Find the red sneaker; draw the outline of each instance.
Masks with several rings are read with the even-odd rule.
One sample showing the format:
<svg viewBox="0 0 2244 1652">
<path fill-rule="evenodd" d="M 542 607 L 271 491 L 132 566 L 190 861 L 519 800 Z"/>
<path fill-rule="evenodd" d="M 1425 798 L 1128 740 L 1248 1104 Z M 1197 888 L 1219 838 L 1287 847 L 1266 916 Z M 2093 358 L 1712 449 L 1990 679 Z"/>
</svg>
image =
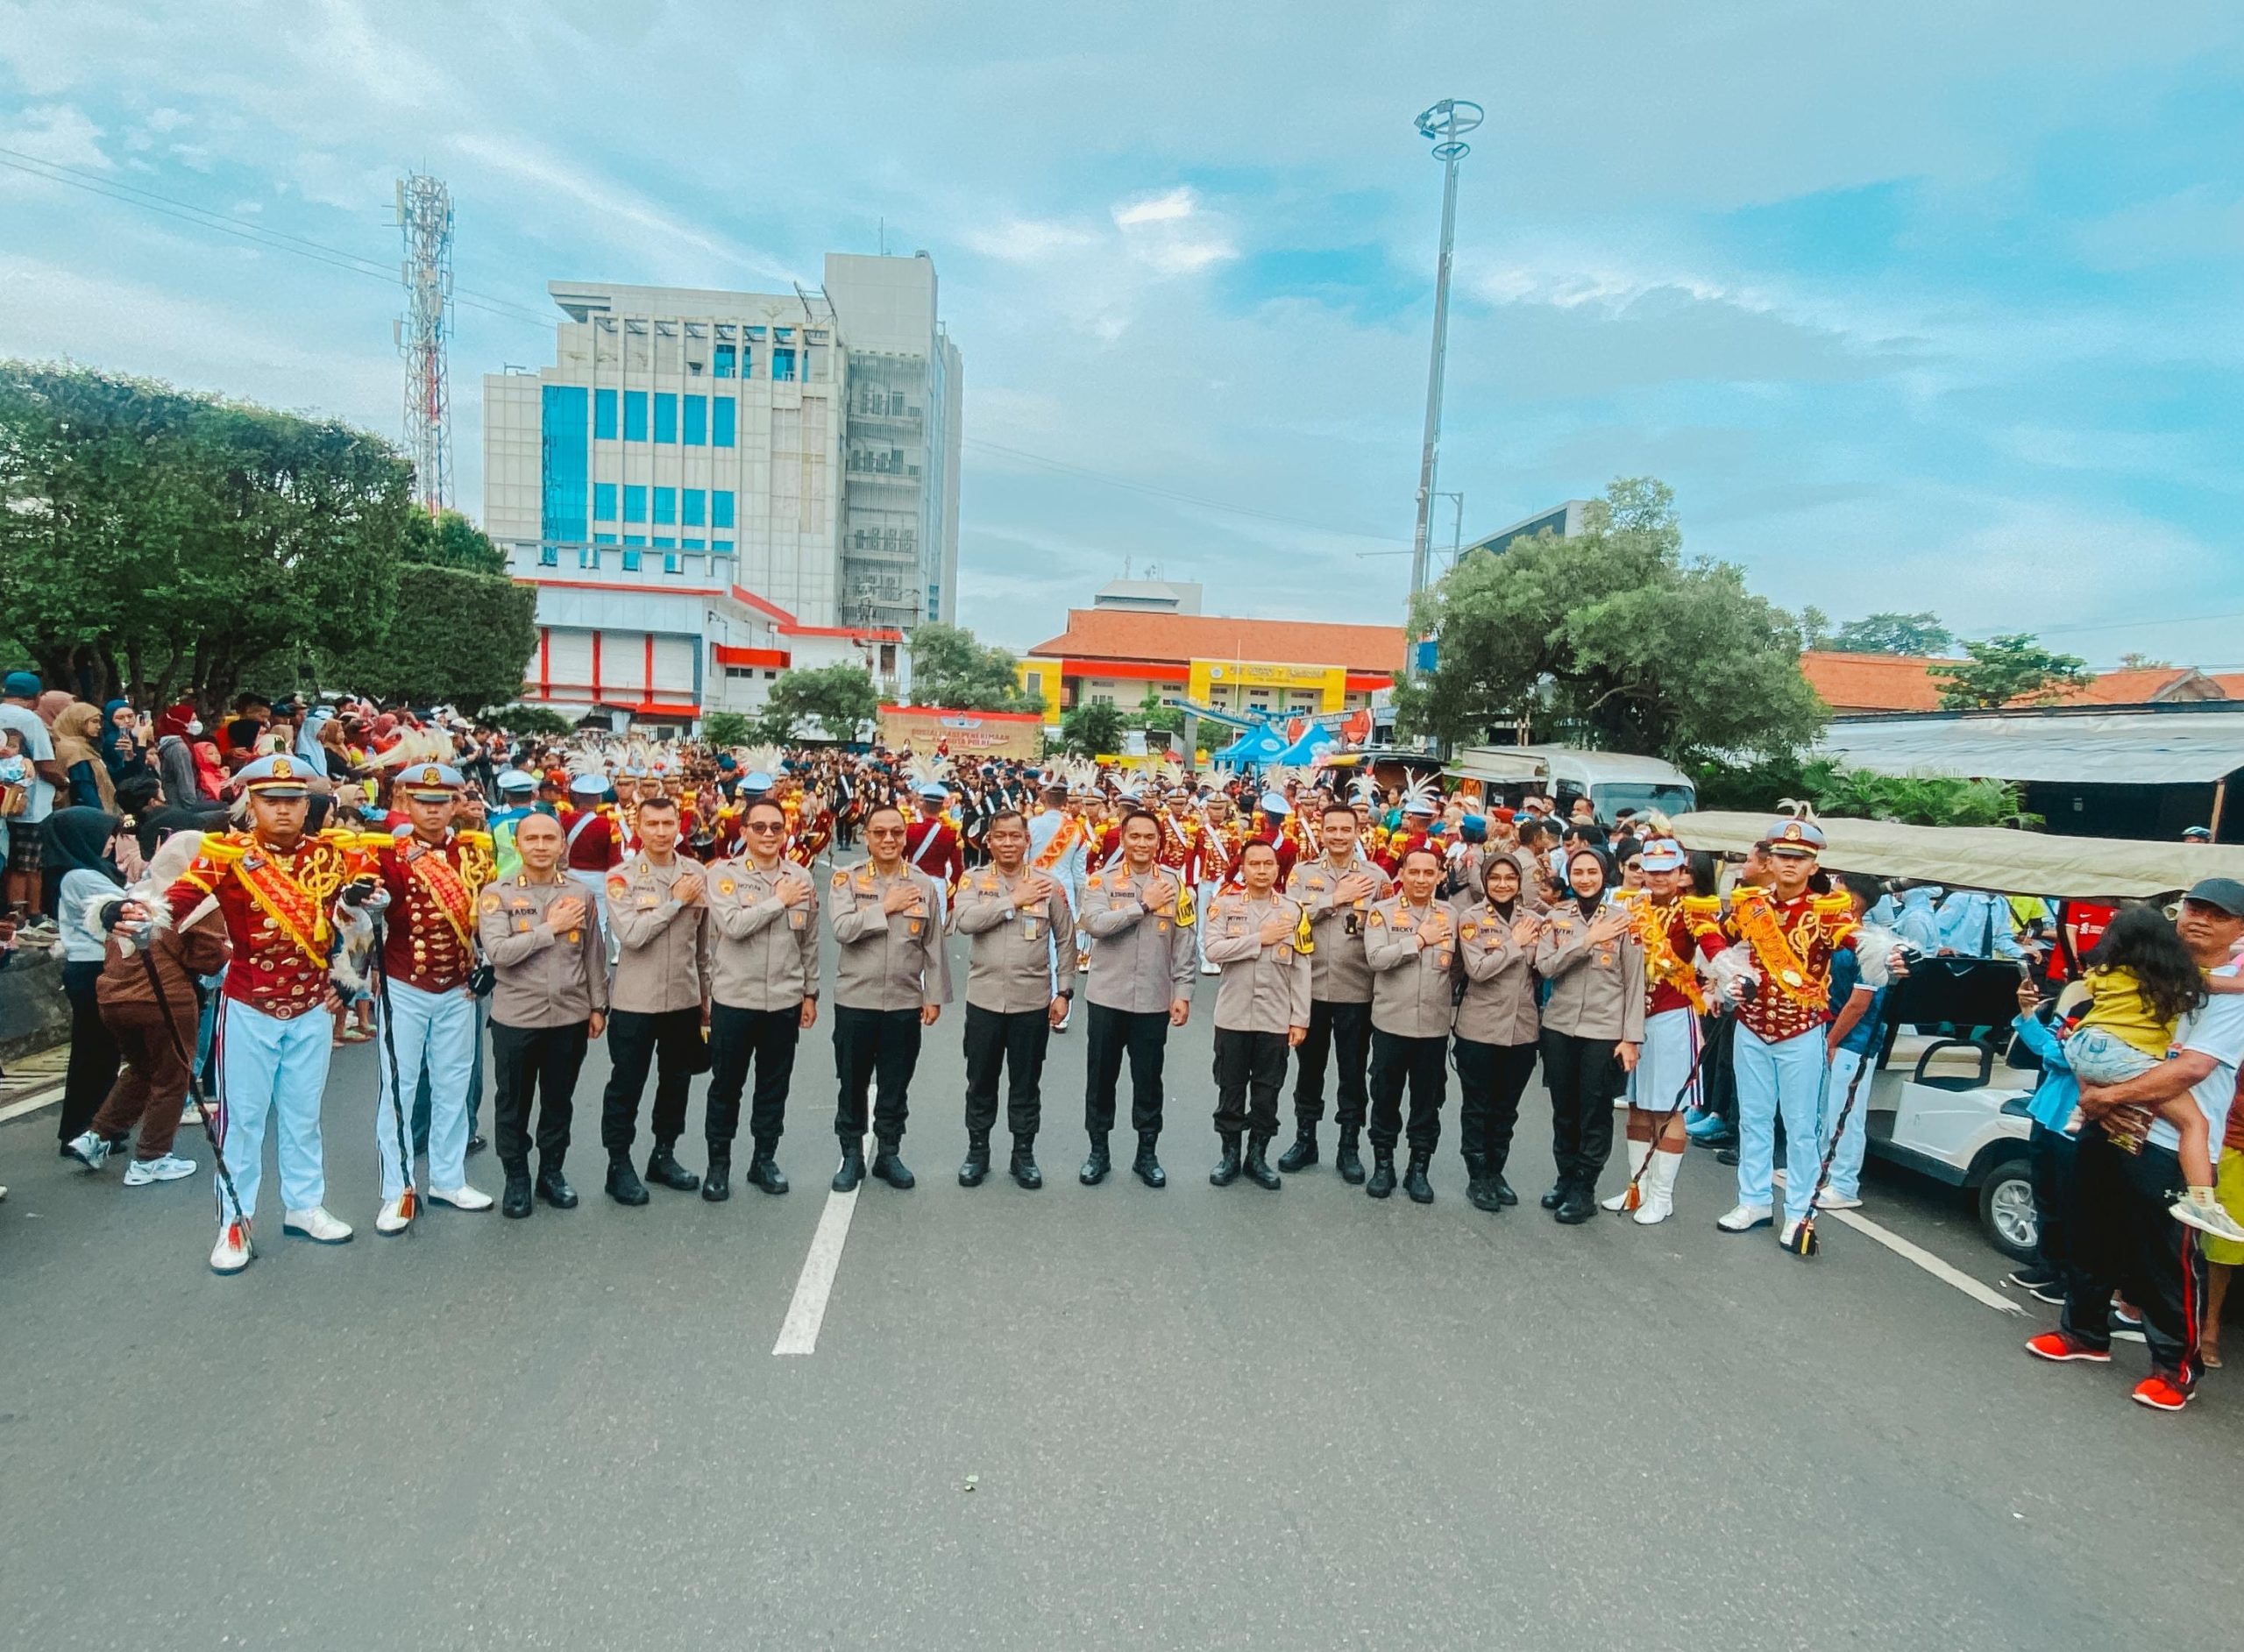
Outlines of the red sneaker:
<svg viewBox="0 0 2244 1652">
<path fill-rule="evenodd" d="M 2108 1348 L 2096 1348 L 2066 1330 L 2059 1329 L 2042 1333 L 2033 1337 L 2025 1344 L 2027 1351 L 2037 1358 L 2054 1362 L 2081 1362 L 2110 1364 L 2111 1357 Z"/>
<path fill-rule="evenodd" d="M 2193 1388 L 2183 1386 L 2164 1374 L 2154 1373 L 2135 1386 L 2131 1396 L 2137 1403 L 2151 1408 L 2171 1412 L 2182 1410 L 2193 1396 Z"/>
</svg>

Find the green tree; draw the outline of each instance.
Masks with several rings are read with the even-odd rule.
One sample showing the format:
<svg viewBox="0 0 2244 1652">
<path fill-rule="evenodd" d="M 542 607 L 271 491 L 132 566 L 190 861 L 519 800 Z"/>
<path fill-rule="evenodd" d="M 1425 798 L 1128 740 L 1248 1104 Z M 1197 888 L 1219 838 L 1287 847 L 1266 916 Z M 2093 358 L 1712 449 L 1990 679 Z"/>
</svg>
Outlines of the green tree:
<svg viewBox="0 0 2244 1652">
<path fill-rule="evenodd" d="M 1133 722 L 1148 732 L 1164 732 L 1182 734 L 1186 715 L 1182 709 L 1165 704 L 1158 689 L 1150 686 L 1137 707 Z"/>
<path fill-rule="evenodd" d="M 1800 609 L 1797 620 L 1799 645 L 1802 651 L 1829 649 L 1836 646 L 1829 615 L 1819 607 L 1810 605 Z"/>
<path fill-rule="evenodd" d="M 1404 733 L 1430 733 L 1453 743 L 1482 740 L 1495 727 L 1528 722 L 1536 739 L 1658 755 L 1682 763 L 1719 754 L 1762 757 L 1798 751 L 1811 741 L 1828 714 L 1798 671 L 1798 622 L 1749 592 L 1738 567 L 1712 561 L 1684 562 L 1671 490 L 1651 478 L 1616 480 L 1590 512 L 1587 533 L 1562 542 L 1547 532 L 1494 556 L 1472 557 L 1423 595 L 1413 616 L 1417 633 L 1438 640 L 1438 667 L 1424 682 L 1399 685 L 1395 698 Z"/>
<path fill-rule="evenodd" d="M 981 645 L 969 630 L 944 624 L 930 623 L 916 627 L 909 635 L 912 660 L 913 700 L 916 705 L 957 709 L 1025 712 L 1043 710 L 1042 696 L 1024 692 L 1019 683 L 1017 657 L 1007 649 Z"/>
<path fill-rule="evenodd" d="M 410 512 L 411 467 L 387 442 L 346 426 L 76 368 L 0 363 L 0 616 L 50 681 L 95 698 L 122 692 L 146 705 L 187 694 L 211 716 L 247 677 L 293 686 L 319 654 L 346 649 L 387 626 L 395 599 L 394 574 Z"/>
<path fill-rule="evenodd" d="M 2084 658 L 2046 650 L 2032 634 L 2007 634 L 1980 642 L 1965 642 L 1966 661 L 1934 666 L 1928 673 L 1941 688 L 1940 706 L 1950 710 L 1995 709 L 2009 705 L 2046 704 L 2063 698 L 2066 690 L 2084 685 L 2091 679 Z"/>
<path fill-rule="evenodd" d="M 559 739 L 567 737 L 573 732 L 574 725 L 562 714 L 544 706 L 515 704 L 499 708 L 488 713 L 486 720 L 508 734 L 536 739 Z"/>
<path fill-rule="evenodd" d="M 2141 652 L 2130 651 L 2120 655 L 2117 668 L 2125 670 L 2173 670 L 2173 663 L 2169 660 L 2153 656 Z"/>
<path fill-rule="evenodd" d="M 814 720 L 830 741 L 856 740 L 861 726 L 877 717 L 880 699 L 870 672 L 863 666 L 842 661 L 822 668 L 786 670 L 770 685 L 758 731 L 763 740 L 784 745 L 802 734 L 806 724 Z"/>
<path fill-rule="evenodd" d="M 750 719 L 743 713 L 721 710 L 706 713 L 701 720 L 700 740 L 712 748 L 728 748 L 747 745 L 752 737 Z"/>
<path fill-rule="evenodd" d="M 435 518 L 418 509 L 408 514 L 399 559 L 405 563 L 431 564 L 489 575 L 506 575 L 508 571 L 507 558 L 487 535 L 457 511 L 446 509 Z"/>
<path fill-rule="evenodd" d="M 1110 703 L 1086 701 L 1065 714 L 1062 726 L 1062 747 L 1069 753 L 1087 757 L 1119 753 L 1126 723 L 1122 709 Z"/>
<path fill-rule="evenodd" d="M 1879 612 L 1843 624 L 1823 646 L 1840 651 L 1864 653 L 1880 653 L 1914 657 L 1936 656 L 1953 647 L 1956 639 L 1933 612 L 1907 613 Z"/>
<path fill-rule="evenodd" d="M 1824 763 L 1810 775 L 1810 791 L 1818 813 L 1830 817 L 1867 819 L 1935 826 L 2040 826 L 2041 817 L 2024 815 L 2019 789 L 2002 781 L 1942 776 L 1894 776 Z"/>
<path fill-rule="evenodd" d="M 534 590 L 507 578 L 442 565 L 409 564 L 394 571 L 394 598 L 388 623 L 344 650 L 322 659 L 319 675 L 328 684 L 419 705 L 450 704 L 470 717 L 515 700 L 522 691 L 525 673 L 537 643 Z"/>
</svg>

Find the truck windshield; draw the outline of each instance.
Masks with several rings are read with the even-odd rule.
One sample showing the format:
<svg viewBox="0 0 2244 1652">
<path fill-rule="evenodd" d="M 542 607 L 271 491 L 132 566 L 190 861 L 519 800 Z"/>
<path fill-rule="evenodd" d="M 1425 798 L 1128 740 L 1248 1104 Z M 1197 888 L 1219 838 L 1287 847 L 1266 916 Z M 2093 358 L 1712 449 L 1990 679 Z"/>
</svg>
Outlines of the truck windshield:
<svg viewBox="0 0 2244 1652">
<path fill-rule="evenodd" d="M 1590 790 L 1591 799 L 1600 819 L 1610 822 L 1618 810 L 1631 809 L 1639 816 L 1653 810 L 1670 818 L 1692 811 L 1696 798 L 1694 789 L 1686 785 L 1638 782 L 1597 783 Z"/>
</svg>

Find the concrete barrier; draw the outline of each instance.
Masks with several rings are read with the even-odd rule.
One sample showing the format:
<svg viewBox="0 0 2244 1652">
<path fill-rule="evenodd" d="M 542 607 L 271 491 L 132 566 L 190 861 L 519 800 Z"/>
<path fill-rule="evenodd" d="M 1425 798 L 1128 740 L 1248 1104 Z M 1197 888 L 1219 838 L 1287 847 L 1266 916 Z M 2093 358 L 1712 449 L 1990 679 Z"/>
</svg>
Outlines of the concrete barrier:
<svg viewBox="0 0 2244 1652">
<path fill-rule="evenodd" d="M 38 953 L 19 947 L 7 968 L 0 970 L 0 1063 L 68 1041 L 71 1017 L 70 1004 L 62 989 L 60 953 Z"/>
</svg>

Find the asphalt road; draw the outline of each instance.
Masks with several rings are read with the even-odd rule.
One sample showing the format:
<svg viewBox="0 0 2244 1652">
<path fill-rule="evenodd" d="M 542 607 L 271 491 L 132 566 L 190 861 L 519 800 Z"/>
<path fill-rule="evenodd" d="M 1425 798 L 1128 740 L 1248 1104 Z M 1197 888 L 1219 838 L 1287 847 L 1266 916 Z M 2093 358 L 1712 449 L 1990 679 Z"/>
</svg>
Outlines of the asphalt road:
<svg viewBox="0 0 2244 1652">
<path fill-rule="evenodd" d="M 1083 1033 L 1056 1039 L 1047 1077 L 1047 1190 L 961 1189 L 959 1010 L 930 1035 L 905 1148 L 920 1187 L 860 1195 L 814 1353 L 772 1354 L 828 1194 L 832 1053 L 825 1025 L 804 1044 L 783 1159 L 796 1189 L 715 1205 L 664 1191 L 635 1211 L 600 1196 L 597 1053 L 579 1091 L 575 1210 L 515 1222 L 434 1209 L 410 1238 L 375 1238 L 372 1049 L 339 1052 L 327 1103 L 330 1204 L 361 1232 L 337 1251 L 283 1238 L 269 1209 L 259 1260 L 238 1280 L 209 1274 L 209 1179 L 129 1191 L 54 1158 L 51 1110 L 0 1126 L 0 1620 L 7 1644 L 32 1648 L 714 1646 L 1520 1646 L 1664 1648 L 2219 1646 L 2243 1498 L 2224 1470 L 2244 1439 L 2244 1411 L 2225 1372 L 2178 1418 L 2129 1405 L 2140 1347 L 2106 1370 L 2036 1365 L 2019 1344 L 2045 1318 L 2004 1315 L 1835 1224 L 1812 1262 L 1714 1230 L 1729 1175 L 1694 1150 L 1670 1223 L 1559 1228 L 1531 1205 L 1550 1163 L 1534 1099 L 1513 1178 L 1530 1202 L 1494 1218 L 1471 1210 L 1450 1144 L 1431 1209 L 1365 1196 L 1322 1166 L 1273 1194 L 1209 1186 L 1208 982 L 1172 1048 L 1168 1190 L 1077 1187 Z M 1987 1281 L 2004 1270 L 1950 1197 L 1878 1173 L 1869 1213 Z"/>
</svg>

